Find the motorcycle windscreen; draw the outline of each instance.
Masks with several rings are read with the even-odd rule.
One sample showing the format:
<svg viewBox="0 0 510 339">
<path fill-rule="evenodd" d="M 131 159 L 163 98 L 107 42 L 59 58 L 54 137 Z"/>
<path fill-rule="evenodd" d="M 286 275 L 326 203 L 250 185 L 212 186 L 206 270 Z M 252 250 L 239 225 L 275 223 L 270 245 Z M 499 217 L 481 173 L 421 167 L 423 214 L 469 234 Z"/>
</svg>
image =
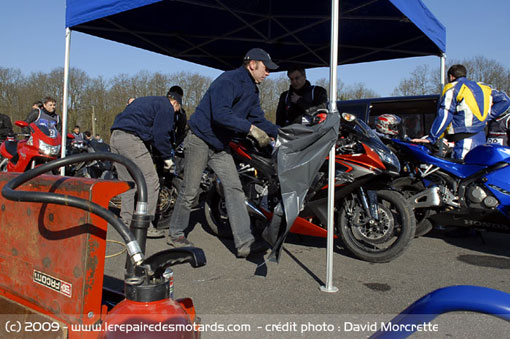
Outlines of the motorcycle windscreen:
<svg viewBox="0 0 510 339">
<path fill-rule="evenodd" d="M 275 207 L 270 225 L 264 231 L 262 236 L 272 247 L 272 251 L 267 260 L 278 261 L 283 243 L 292 225 L 302 209 L 305 197 L 313 181 L 338 137 L 340 118 L 338 114 L 329 114 L 324 122 L 310 126 L 294 124 L 279 129 L 276 145 L 272 155 L 277 167 L 277 171 L 281 192 L 281 202 Z"/>
</svg>

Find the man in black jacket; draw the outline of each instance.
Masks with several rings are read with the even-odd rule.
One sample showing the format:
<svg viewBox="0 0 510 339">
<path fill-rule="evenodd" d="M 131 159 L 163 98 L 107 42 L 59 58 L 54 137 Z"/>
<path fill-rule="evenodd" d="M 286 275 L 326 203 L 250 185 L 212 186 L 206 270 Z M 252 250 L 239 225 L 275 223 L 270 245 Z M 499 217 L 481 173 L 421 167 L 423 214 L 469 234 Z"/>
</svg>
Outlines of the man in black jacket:
<svg viewBox="0 0 510 339">
<path fill-rule="evenodd" d="M 192 204 L 198 190 L 203 172 L 206 166 L 210 166 L 222 183 L 226 208 L 231 226 L 238 257 L 246 257 L 251 254 L 265 250 L 265 243 L 256 242 L 250 227 L 250 220 L 245 203 L 245 196 L 229 144 L 236 135 L 251 135 L 263 148 L 271 142 L 271 137 L 277 137 L 278 128 L 266 119 L 260 104 L 258 85 L 274 70 L 278 68 L 266 51 L 256 47 L 246 53 L 242 66 L 234 70 L 226 71 L 213 81 L 189 121 L 190 132 L 186 136 L 184 143 L 185 155 L 184 176 L 171 218 L 167 243 L 173 247 L 193 246 L 187 238 L 184 231 L 188 227 Z"/>
<path fill-rule="evenodd" d="M 141 170 L 146 181 L 148 192 L 148 212 L 151 216 L 155 215 L 160 188 L 159 179 L 148 146 L 153 146 L 162 157 L 165 170 L 170 170 L 173 166 L 173 148 L 171 142 L 171 136 L 174 125 L 174 113 L 180 109 L 182 99 L 178 94 L 170 93 L 166 97 L 158 96 L 140 97 L 127 106 L 123 111 L 117 115 L 111 128 L 112 134 L 110 140 L 111 152 L 125 156 L 134 162 Z M 135 206 L 135 189 L 131 189 L 121 195 L 122 201 L 120 215 L 124 223 L 129 226 Z M 132 181 L 131 175 L 124 166 L 116 163 L 115 165 L 119 180 Z M 164 236 L 164 231 L 156 229 L 151 222 L 146 237 L 155 238 Z"/>
<path fill-rule="evenodd" d="M 8 115 L 2 114 L 0 112 L 0 141 L 2 141 L 6 139 L 9 134 L 13 133 L 12 125 L 10 117 Z"/>
<path fill-rule="evenodd" d="M 294 123 L 302 123 L 303 116 L 306 110 L 311 107 L 326 103 L 328 99 L 326 90 L 319 86 L 312 86 L 306 78 L 306 72 L 302 67 L 294 66 L 288 70 L 287 74 L 291 83 L 289 89 L 281 94 L 276 113 L 276 124 L 282 127 Z"/>
<path fill-rule="evenodd" d="M 186 112 L 182 106 L 181 106 L 180 110 L 175 112 L 174 122 L 174 126 L 173 145 L 175 149 L 183 142 L 186 135 L 188 129 Z M 184 97 L 184 93 L 182 88 L 177 85 L 173 85 L 169 90 L 167 94 L 173 93 L 177 93 L 182 99 Z"/>
</svg>

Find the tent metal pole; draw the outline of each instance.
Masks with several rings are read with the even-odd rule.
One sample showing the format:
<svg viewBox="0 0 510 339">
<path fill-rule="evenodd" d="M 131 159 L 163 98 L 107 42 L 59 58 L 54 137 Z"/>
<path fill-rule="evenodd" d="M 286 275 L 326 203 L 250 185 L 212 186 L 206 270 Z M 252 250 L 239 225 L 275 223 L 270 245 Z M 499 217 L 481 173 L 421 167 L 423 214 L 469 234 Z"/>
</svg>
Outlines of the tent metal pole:
<svg viewBox="0 0 510 339">
<path fill-rule="evenodd" d="M 443 89 L 446 83 L 446 54 L 444 53 L 442 53 L 440 57 L 440 80 L 441 86 Z"/>
<path fill-rule="evenodd" d="M 68 90 L 69 80 L 70 50 L 71 36 L 71 32 L 70 28 L 66 27 L 66 30 L 65 37 L 66 35 L 65 50 L 64 79 L 63 97 L 62 126 L 62 135 L 61 152 L 61 156 L 63 159 L 66 155 L 66 150 L 67 124 L 68 102 Z M 65 174 L 65 167 L 62 167 L 60 170 L 61 175 L 64 176 Z"/>
<path fill-rule="evenodd" d="M 326 280 L 325 285 L 320 287 L 321 291 L 330 293 L 337 292 L 338 288 L 334 286 L 332 281 L 333 277 L 333 273 L 334 219 L 334 186 L 335 180 L 335 145 L 330 149 L 329 158 L 328 197 L 327 233 L 327 257 Z M 336 102 L 337 98 L 337 81 L 338 47 L 338 40 L 339 0 L 332 0 L 331 27 L 331 42 L 330 63 L 329 106 L 330 114 L 338 114 Z"/>
</svg>

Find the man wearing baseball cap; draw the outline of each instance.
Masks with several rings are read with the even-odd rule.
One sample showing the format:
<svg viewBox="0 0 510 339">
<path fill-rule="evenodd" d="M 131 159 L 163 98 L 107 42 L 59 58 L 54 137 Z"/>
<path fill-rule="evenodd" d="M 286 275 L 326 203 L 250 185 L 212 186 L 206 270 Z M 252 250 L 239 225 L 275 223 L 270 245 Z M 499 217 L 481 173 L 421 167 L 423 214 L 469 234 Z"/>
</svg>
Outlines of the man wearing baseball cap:
<svg viewBox="0 0 510 339">
<path fill-rule="evenodd" d="M 253 48 L 246 53 L 242 66 L 234 70 L 224 72 L 212 83 L 189 120 L 190 131 L 185 140 L 184 177 L 172 215 L 167 242 L 170 246 L 181 247 L 194 245 L 186 238 L 184 231 L 188 226 L 192 203 L 199 187 L 203 171 L 208 164 L 219 178 L 223 185 L 225 198 L 225 203 L 233 235 L 238 257 L 247 257 L 250 253 L 261 252 L 267 248 L 263 242 L 256 242 L 250 227 L 250 219 L 245 204 L 245 197 L 228 144 L 236 134 L 250 135 L 263 147 L 268 145 L 273 137 L 277 137 L 277 127 L 266 119 L 260 105 L 258 85 L 268 76 L 270 71 L 278 68 L 267 52 L 259 48 Z"/>
</svg>

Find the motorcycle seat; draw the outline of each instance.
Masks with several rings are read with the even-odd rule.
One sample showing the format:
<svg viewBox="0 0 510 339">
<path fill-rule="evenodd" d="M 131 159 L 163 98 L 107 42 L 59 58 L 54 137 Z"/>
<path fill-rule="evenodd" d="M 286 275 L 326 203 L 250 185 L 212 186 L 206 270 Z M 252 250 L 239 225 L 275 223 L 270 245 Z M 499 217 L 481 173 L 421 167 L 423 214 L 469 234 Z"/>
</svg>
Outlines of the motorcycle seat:
<svg viewBox="0 0 510 339">
<path fill-rule="evenodd" d="M 269 167 L 273 167 L 273 162 L 272 158 L 261 154 L 253 154 L 252 157 L 263 164 L 264 165 Z"/>
</svg>

